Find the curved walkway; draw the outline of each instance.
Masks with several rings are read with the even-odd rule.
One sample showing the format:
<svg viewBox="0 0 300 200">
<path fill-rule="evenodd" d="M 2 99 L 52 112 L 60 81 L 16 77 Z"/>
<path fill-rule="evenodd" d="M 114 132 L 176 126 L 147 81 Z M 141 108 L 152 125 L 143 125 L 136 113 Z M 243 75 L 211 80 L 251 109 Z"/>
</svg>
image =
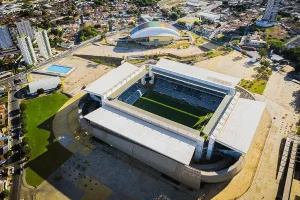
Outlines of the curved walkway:
<svg viewBox="0 0 300 200">
<path fill-rule="evenodd" d="M 78 109 L 78 103 L 80 98 L 86 93 L 82 91 L 67 101 L 60 109 L 56 115 L 53 120 L 53 131 L 60 144 L 70 151 L 74 153 L 79 152 L 84 155 L 86 155 L 90 153 L 94 147 L 93 145 L 89 144 L 90 137 L 86 135 L 84 130 L 80 126 L 77 113 Z"/>
</svg>

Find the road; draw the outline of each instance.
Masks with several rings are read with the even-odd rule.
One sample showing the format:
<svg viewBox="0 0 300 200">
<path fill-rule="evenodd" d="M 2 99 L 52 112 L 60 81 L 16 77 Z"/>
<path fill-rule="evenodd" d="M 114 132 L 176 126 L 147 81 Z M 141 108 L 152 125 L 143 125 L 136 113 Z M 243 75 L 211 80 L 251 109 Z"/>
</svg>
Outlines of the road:
<svg viewBox="0 0 300 200">
<path fill-rule="evenodd" d="M 74 46 L 70 49 L 52 57 L 38 64 L 34 67 L 26 71 L 21 72 L 13 76 L 0 80 L 0 84 L 6 83 L 7 81 L 9 82 L 19 76 L 26 75 L 26 74 L 38 69 L 39 68 L 45 65 L 60 59 L 66 57 L 70 55 L 75 51 L 89 44 L 97 41 L 100 40 L 101 36 L 102 35 L 99 35 L 89 40 L 82 42 L 79 44 Z M 107 38 L 108 37 L 126 30 L 127 29 L 122 29 L 117 32 L 115 31 L 106 33 Z"/>
<path fill-rule="evenodd" d="M 15 174 L 12 177 L 12 184 L 10 192 L 10 199 L 13 200 L 19 200 L 22 174 L 21 176 L 20 171 L 20 166 L 18 162 L 15 162 L 10 165 L 14 167 Z M 11 87 L 11 90 L 9 91 L 8 100 L 8 112 L 10 115 L 11 111 L 19 109 L 19 106 L 20 100 L 14 97 L 15 94 L 18 89 L 18 86 L 14 84 L 14 80 L 13 78 L 9 78 L 8 82 Z M 19 114 L 18 114 L 14 116 L 9 116 L 8 125 L 9 129 L 13 127 L 17 127 L 20 125 Z M 13 139 L 10 143 L 10 147 L 14 146 L 19 143 L 19 139 Z M 18 118 L 18 119 L 16 124 L 15 119 Z M 18 79 L 19 76 L 14 77 Z M 19 160 L 18 158 L 17 161 Z"/>
</svg>

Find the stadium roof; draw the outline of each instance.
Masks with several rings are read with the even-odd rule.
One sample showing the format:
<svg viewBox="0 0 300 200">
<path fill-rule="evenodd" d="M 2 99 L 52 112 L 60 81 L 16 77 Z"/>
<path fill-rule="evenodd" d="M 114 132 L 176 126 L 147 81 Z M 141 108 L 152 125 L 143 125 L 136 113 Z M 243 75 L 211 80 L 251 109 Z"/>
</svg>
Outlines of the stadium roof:
<svg viewBox="0 0 300 200">
<path fill-rule="evenodd" d="M 189 165 L 195 150 L 196 142 L 181 136 L 173 132 L 159 127 L 138 118 L 116 109 L 111 107 L 107 105 L 105 105 L 85 116 L 85 118 L 96 124 L 97 124 L 123 136 L 154 151 L 159 153 L 179 162 L 184 164 Z"/>
<path fill-rule="evenodd" d="M 59 77 L 51 77 L 53 78 L 48 78 L 39 80 L 34 82 L 29 83 L 29 93 L 31 94 L 36 93 L 38 89 L 43 88 L 44 90 L 48 90 L 56 88 L 61 82 Z"/>
<path fill-rule="evenodd" d="M 89 85 L 85 90 L 86 92 L 94 94 L 94 95 L 103 96 L 109 92 L 113 88 L 120 84 L 122 84 L 122 81 L 126 79 L 132 75 L 139 72 L 140 71 L 142 71 L 142 69 L 135 66 L 131 64 L 126 62 L 115 69 L 111 71 L 106 74 Z"/>
<path fill-rule="evenodd" d="M 177 75 L 182 76 L 185 78 L 194 79 L 207 84 L 212 83 L 219 86 L 226 88 L 235 88 L 235 86 L 239 83 L 241 79 L 231 76 L 222 74 L 208 70 L 181 63 L 161 58 L 155 66 L 152 66 L 155 68 L 164 71 L 170 72 Z"/>
<path fill-rule="evenodd" d="M 247 153 L 261 118 L 263 112 L 265 108 L 265 102 L 261 102 L 240 98 L 239 98 L 235 106 L 220 133 L 216 137 L 216 141 L 236 151 L 243 153 Z"/>
<path fill-rule="evenodd" d="M 133 39 L 146 37 L 157 36 L 166 36 L 179 37 L 180 35 L 179 31 L 174 27 L 169 24 L 163 22 L 157 21 L 149 21 L 151 22 L 147 22 L 140 25 L 131 30 L 130 35 L 131 38 Z"/>
</svg>

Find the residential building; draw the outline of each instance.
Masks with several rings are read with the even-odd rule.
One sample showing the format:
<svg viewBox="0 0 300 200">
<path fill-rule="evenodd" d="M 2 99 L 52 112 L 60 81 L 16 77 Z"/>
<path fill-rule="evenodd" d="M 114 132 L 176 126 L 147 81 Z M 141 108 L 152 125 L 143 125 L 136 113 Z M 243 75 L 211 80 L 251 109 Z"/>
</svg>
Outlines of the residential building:
<svg viewBox="0 0 300 200">
<path fill-rule="evenodd" d="M 48 36 L 46 31 L 42 29 L 38 29 L 36 33 L 35 31 L 36 40 L 41 54 L 44 58 L 49 59 L 47 58 L 52 57 L 52 53 L 50 45 Z"/>
<path fill-rule="evenodd" d="M 266 41 L 262 40 L 259 34 L 256 33 L 251 36 L 246 36 L 242 37 L 240 44 L 240 46 L 249 47 L 260 48 L 265 46 L 266 45 Z"/>
<path fill-rule="evenodd" d="M 0 48 L 8 48 L 12 46 L 13 46 L 13 42 L 10 35 L 8 28 L 5 26 L 0 26 Z"/>
<path fill-rule="evenodd" d="M 31 40 L 29 36 L 21 35 L 16 39 L 18 40 L 18 44 L 24 58 L 26 64 L 33 64 L 37 62 L 36 56 L 33 48 Z"/>
<path fill-rule="evenodd" d="M 34 33 L 29 21 L 27 20 L 19 22 L 16 23 L 19 34 L 23 34 L 30 37 L 31 40 L 35 39 L 34 38 Z"/>
<path fill-rule="evenodd" d="M 264 16 L 259 20 L 256 23 L 256 25 L 262 27 L 270 27 L 275 25 L 276 23 L 276 19 L 280 8 L 280 4 L 282 0 L 268 0 L 267 6 L 265 10 Z"/>
<path fill-rule="evenodd" d="M 6 125 L 7 117 L 7 110 L 6 105 L 7 104 L 3 103 L 1 104 L 0 105 L 0 127 L 2 127 Z"/>
</svg>

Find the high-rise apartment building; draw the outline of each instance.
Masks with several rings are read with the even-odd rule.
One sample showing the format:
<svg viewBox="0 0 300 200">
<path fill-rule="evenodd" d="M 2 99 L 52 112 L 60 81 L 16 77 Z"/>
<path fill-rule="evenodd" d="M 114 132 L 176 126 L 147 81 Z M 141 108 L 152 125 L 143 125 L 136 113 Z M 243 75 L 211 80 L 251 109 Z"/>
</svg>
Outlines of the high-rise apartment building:
<svg viewBox="0 0 300 200">
<path fill-rule="evenodd" d="M 23 34 L 30 37 L 31 40 L 35 39 L 34 38 L 34 33 L 29 21 L 27 20 L 19 22 L 16 23 L 19 34 Z"/>
<path fill-rule="evenodd" d="M 282 0 L 268 0 L 266 9 L 264 15 L 262 19 L 257 21 L 256 24 L 258 26 L 265 27 L 269 27 L 275 25 L 276 25 L 276 19 L 280 8 L 280 4 Z"/>
<path fill-rule="evenodd" d="M 38 29 L 35 33 L 37 43 L 41 54 L 44 58 L 49 59 L 47 58 L 52 57 L 52 53 L 51 48 L 49 41 L 49 39 L 46 31 L 42 29 Z"/>
<path fill-rule="evenodd" d="M 29 65 L 36 63 L 37 61 L 36 57 L 32 44 L 30 37 L 29 37 L 25 35 L 21 34 L 17 39 L 18 41 L 19 47 L 21 51 L 24 58 L 26 64 L 31 64 Z"/>
<path fill-rule="evenodd" d="M 10 35 L 8 28 L 5 26 L 0 26 L 0 48 L 8 48 L 13 46 L 13 42 Z"/>
</svg>

